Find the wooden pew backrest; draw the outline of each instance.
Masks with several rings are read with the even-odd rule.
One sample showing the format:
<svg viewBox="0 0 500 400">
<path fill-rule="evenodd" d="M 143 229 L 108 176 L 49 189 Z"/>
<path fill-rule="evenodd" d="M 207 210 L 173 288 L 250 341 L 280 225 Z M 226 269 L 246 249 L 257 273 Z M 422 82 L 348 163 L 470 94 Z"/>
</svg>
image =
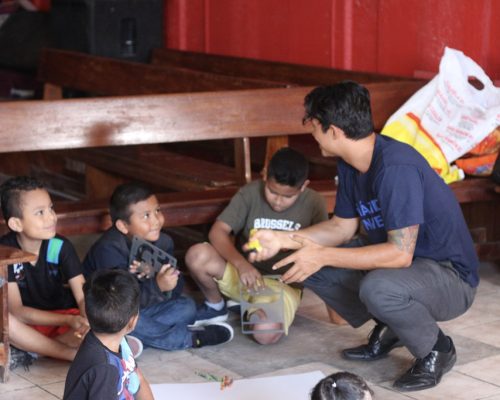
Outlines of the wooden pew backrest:
<svg viewBox="0 0 500 400">
<path fill-rule="evenodd" d="M 191 141 L 263 136 L 274 136 L 305 133 L 310 129 L 302 124 L 304 96 L 310 91 L 309 87 L 216 92 L 79 99 L 48 101 L 30 101 L 4 102 L 0 108 L 0 152 L 47 150 Z M 423 84 L 419 82 L 391 82 L 365 85 L 370 91 L 376 129 L 380 129 L 390 115 L 410 97 Z"/>
</svg>

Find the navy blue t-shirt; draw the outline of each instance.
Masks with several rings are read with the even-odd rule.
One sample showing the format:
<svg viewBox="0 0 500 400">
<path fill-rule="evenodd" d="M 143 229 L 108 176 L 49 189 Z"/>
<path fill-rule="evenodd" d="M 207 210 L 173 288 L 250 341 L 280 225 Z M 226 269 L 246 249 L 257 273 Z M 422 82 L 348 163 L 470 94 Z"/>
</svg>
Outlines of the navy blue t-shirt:
<svg viewBox="0 0 500 400">
<path fill-rule="evenodd" d="M 83 264 L 83 269 L 86 279 L 93 273 L 98 270 L 119 268 L 128 271 L 129 269 L 129 256 L 131 245 L 130 239 L 115 227 L 111 227 L 92 245 L 85 258 Z M 156 282 L 155 277 L 147 278 L 139 280 L 140 292 L 140 305 L 141 309 L 154 305 L 160 302 L 167 301 L 171 298 L 174 299 L 181 295 L 183 289 L 184 281 L 180 274 L 176 288 L 172 291 L 172 297 L 168 296 L 162 293 Z M 174 245 L 172 237 L 161 231 L 159 239 L 152 244 L 170 254 L 173 254 Z"/>
<path fill-rule="evenodd" d="M 422 257 L 440 261 L 451 261 L 461 278 L 473 287 L 479 285 L 478 270 L 479 263 L 470 234 L 459 205 L 452 191 L 429 165 L 427 161 L 414 149 L 408 145 L 382 135 L 376 135 L 374 154 L 369 170 L 363 174 L 340 159 L 338 163 L 339 184 L 334 214 L 342 218 L 359 218 L 371 244 L 383 243 L 387 241 L 387 232 L 419 224 L 419 230 L 414 257 Z"/>
</svg>

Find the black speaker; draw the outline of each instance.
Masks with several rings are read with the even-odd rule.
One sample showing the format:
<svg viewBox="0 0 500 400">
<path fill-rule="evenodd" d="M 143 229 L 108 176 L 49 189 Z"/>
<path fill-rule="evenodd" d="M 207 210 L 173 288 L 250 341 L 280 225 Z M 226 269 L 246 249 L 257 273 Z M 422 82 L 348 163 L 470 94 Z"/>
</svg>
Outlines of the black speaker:
<svg viewBox="0 0 500 400">
<path fill-rule="evenodd" d="M 51 29 L 54 46 L 58 48 L 83 52 L 95 55 L 145 62 L 149 61 L 151 49 L 163 46 L 163 0 L 52 0 L 51 13 Z"/>
</svg>

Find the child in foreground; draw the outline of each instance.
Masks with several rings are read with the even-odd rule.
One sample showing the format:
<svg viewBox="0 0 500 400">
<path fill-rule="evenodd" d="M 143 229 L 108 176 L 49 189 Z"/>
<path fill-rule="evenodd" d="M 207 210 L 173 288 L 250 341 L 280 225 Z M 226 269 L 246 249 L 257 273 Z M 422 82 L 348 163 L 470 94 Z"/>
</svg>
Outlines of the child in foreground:
<svg viewBox="0 0 500 400">
<path fill-rule="evenodd" d="M 91 329 L 82 343 L 67 375 L 66 380 L 63 400 L 81 400 L 86 399 L 97 400 L 130 399 L 148 400 L 154 398 L 150 386 L 138 368 L 126 339 L 125 335 L 133 330 L 138 320 L 139 308 L 140 289 L 136 279 L 130 273 L 120 270 L 107 270 L 97 272 L 85 283 L 84 288 L 86 310 Z"/>
<path fill-rule="evenodd" d="M 362 378 L 354 374 L 347 372 L 339 372 L 330 375 L 320 380 L 314 388 L 311 394 L 311 400 L 372 400 L 373 392 Z"/>
<path fill-rule="evenodd" d="M 57 216 L 54 211 L 50 195 L 40 181 L 30 177 L 20 176 L 8 180 L 1 185 L 0 189 L 2 213 L 10 232 L 0 238 L 0 244 L 13 247 L 39 256 L 35 262 L 18 263 L 8 266 L 8 278 L 9 332 L 11 344 L 11 370 L 21 364 L 27 367 L 32 361 L 33 353 L 70 361 L 74 358 L 81 339 L 89 328 L 84 309 L 84 298 L 82 288 L 84 280 L 80 261 L 72 244 L 63 237 L 56 235 Z"/>
</svg>

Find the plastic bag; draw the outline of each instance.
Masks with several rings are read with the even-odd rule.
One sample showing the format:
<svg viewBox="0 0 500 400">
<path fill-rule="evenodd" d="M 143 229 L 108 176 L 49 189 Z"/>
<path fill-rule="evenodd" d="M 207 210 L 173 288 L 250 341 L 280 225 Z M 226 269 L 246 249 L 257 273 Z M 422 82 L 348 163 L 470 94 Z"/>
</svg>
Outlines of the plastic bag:
<svg viewBox="0 0 500 400">
<path fill-rule="evenodd" d="M 466 175 L 479 176 L 488 176 L 492 174 L 494 164 L 498 156 L 500 148 L 500 128 L 497 128 L 464 156 L 456 160 L 456 165 L 465 172 Z"/>
<path fill-rule="evenodd" d="M 425 86 L 413 95 L 395 114 L 390 117 L 382 131 L 383 134 L 412 145 L 422 154 L 441 177 L 448 183 L 462 179 L 464 175 L 462 170 L 450 164 L 471 150 L 500 125 L 500 89 L 495 87 L 489 78 L 475 62 L 460 51 L 446 48 L 441 60 L 438 74 Z"/>
</svg>

